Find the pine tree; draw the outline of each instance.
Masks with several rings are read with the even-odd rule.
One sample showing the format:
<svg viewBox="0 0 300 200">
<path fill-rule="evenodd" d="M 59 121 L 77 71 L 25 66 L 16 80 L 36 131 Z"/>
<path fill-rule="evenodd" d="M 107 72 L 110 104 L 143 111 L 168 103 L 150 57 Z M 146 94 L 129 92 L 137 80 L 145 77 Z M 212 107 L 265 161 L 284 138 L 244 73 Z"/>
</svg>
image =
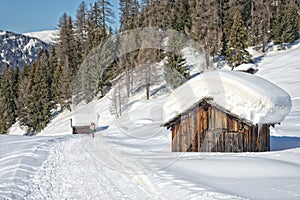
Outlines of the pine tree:
<svg viewBox="0 0 300 200">
<path fill-rule="evenodd" d="M 190 30 L 192 25 L 191 12 L 190 6 L 187 0 L 177 0 L 175 6 L 174 5 L 175 10 L 173 10 L 174 20 L 172 27 L 174 29 L 180 32 L 184 33 L 188 33 Z M 171 3 L 170 1 L 169 4 Z"/>
<path fill-rule="evenodd" d="M 71 100 L 73 92 L 73 84 L 75 79 L 73 79 L 72 74 L 72 70 L 67 58 L 67 62 L 63 63 L 62 68 L 62 73 L 61 77 L 62 81 L 61 82 L 62 84 L 60 89 L 61 91 L 61 95 L 62 107 L 71 110 L 70 106 L 71 104 Z"/>
<path fill-rule="evenodd" d="M 121 14 L 120 19 L 120 29 L 121 33 L 123 31 L 134 29 L 138 27 L 139 25 L 139 20 L 138 22 L 139 16 L 139 5 L 137 0 L 120 0 L 120 10 Z"/>
<path fill-rule="evenodd" d="M 17 92 L 18 77 L 17 70 L 16 71 L 11 68 L 7 65 L 6 65 L 3 70 L 0 81 L 0 134 L 6 133 L 9 128 L 16 122 L 17 114 L 16 104 Z"/>
<path fill-rule="evenodd" d="M 232 1 L 230 1 L 221 5 L 221 9 L 222 9 L 221 13 L 222 19 L 222 55 L 226 55 L 228 50 L 228 43 L 230 35 L 231 28 L 233 23 L 233 11 L 234 7 Z"/>
<path fill-rule="evenodd" d="M 164 65 L 164 73 L 165 79 L 169 85 L 170 84 L 173 88 L 176 88 L 183 84 L 189 77 L 188 68 L 186 64 L 186 60 L 184 59 L 182 54 L 177 52 L 169 52 L 168 54 L 167 52 L 167 57 L 166 61 Z"/>
<path fill-rule="evenodd" d="M 48 82 L 49 88 L 51 88 L 50 93 L 51 91 L 51 101 L 54 101 L 56 103 L 54 99 L 54 98 L 56 91 L 57 88 L 53 86 L 54 80 L 54 75 L 56 68 L 58 64 L 58 60 L 56 52 L 54 45 L 51 49 L 50 55 L 48 59 L 48 68 L 47 72 Z"/>
<path fill-rule="evenodd" d="M 151 21 L 151 23 L 150 25 L 154 27 L 165 28 L 167 27 L 170 21 L 169 19 L 168 21 L 170 15 L 167 15 L 167 13 L 168 13 L 166 9 L 167 5 L 167 1 L 165 0 L 152 0 L 152 4 L 150 10 L 150 17 L 149 21 Z"/>
<path fill-rule="evenodd" d="M 223 5 L 217 2 L 219 1 L 211 0 L 206 1 L 202 0 L 197 1 L 195 0 L 190 0 L 189 2 L 191 13 L 191 27 L 190 36 L 195 40 L 202 44 L 204 48 L 205 52 L 206 67 L 208 68 L 210 65 L 210 57 L 218 54 L 221 49 L 222 45 L 222 29 L 221 24 L 222 26 L 221 20 L 223 16 L 220 11 L 222 6 Z"/>
<path fill-rule="evenodd" d="M 87 33 L 88 35 L 87 26 L 87 6 L 85 2 L 86 1 L 82 1 L 79 6 L 77 10 L 76 18 L 75 23 L 75 28 L 74 35 L 75 33 L 75 38 L 77 42 L 78 49 L 80 57 L 80 63 L 82 62 L 84 57 L 88 54 L 89 51 L 87 45 Z"/>
<path fill-rule="evenodd" d="M 69 16 L 65 13 L 60 17 L 59 22 L 59 24 L 58 25 L 60 30 L 59 33 L 59 40 L 58 44 L 61 56 L 62 55 L 68 55 L 69 50 L 70 46 L 69 41 L 71 36 L 70 33 L 68 21 Z"/>
<path fill-rule="evenodd" d="M 41 57 L 33 66 L 35 72 L 33 76 L 32 91 L 31 90 L 34 104 L 33 102 L 33 107 L 28 107 L 31 109 L 32 115 L 32 120 L 33 124 L 30 125 L 31 130 L 35 132 L 39 132 L 44 129 L 49 122 L 50 120 L 51 115 L 50 110 L 52 109 L 51 96 L 50 89 L 48 81 L 47 72 L 47 64 L 42 62 Z"/>
<path fill-rule="evenodd" d="M 142 27 L 146 27 L 150 26 L 150 20 L 149 22 L 150 16 L 150 6 L 152 1 L 150 0 L 142 0 L 141 5 L 141 9 L 140 20 L 139 18 L 140 23 L 139 26 Z"/>
<path fill-rule="evenodd" d="M 77 44 L 75 37 L 73 25 L 72 18 L 65 13 L 60 19 L 59 23 L 60 31 L 60 39 L 58 45 L 60 51 L 59 58 L 59 67 L 61 67 L 62 72 L 61 77 L 55 77 L 56 85 L 59 81 L 61 84 L 56 95 L 58 94 L 61 95 L 54 98 L 62 104 L 63 108 L 70 108 L 71 101 L 71 97 L 73 92 L 73 85 L 76 78 L 80 63 L 82 62 L 80 49 Z M 57 72 L 57 66 L 55 70 Z"/>
<path fill-rule="evenodd" d="M 251 46 L 257 46 L 262 44 L 262 48 L 261 49 L 263 53 L 266 49 L 266 46 L 270 38 L 271 24 L 271 20 L 273 17 L 273 7 L 271 3 L 269 2 L 273 0 L 259 1 L 251 0 L 251 11 L 250 10 L 251 15 L 250 20 L 251 18 L 251 23 L 249 27 L 249 41 L 251 42 Z"/>
<path fill-rule="evenodd" d="M 186 65 L 186 60 L 183 56 L 181 52 L 183 46 L 179 45 L 177 45 L 179 40 L 179 36 L 174 36 L 169 39 L 168 44 L 167 50 L 168 50 L 166 57 L 166 61 L 164 64 L 164 72 L 165 80 L 174 88 L 176 88 L 183 84 L 189 77 L 188 68 L 187 63 Z"/>
<path fill-rule="evenodd" d="M 52 90 L 53 99 L 55 103 L 63 105 L 65 99 L 64 98 L 62 92 L 63 94 L 62 88 L 63 90 L 63 68 L 60 62 L 59 61 L 55 67 L 54 74 L 53 73 L 52 87 L 50 88 L 52 88 L 51 92 Z"/>
<path fill-rule="evenodd" d="M 41 52 L 37 60 L 32 66 L 30 70 L 27 66 L 22 72 L 19 87 L 18 110 L 18 114 L 21 125 L 27 126 L 29 131 L 32 131 L 33 133 L 38 132 L 45 128 L 49 121 L 51 116 L 50 110 L 53 108 L 53 104 L 51 100 L 51 88 L 48 75 L 48 70 L 49 66 L 48 63 L 49 55 L 45 52 Z"/>
<path fill-rule="evenodd" d="M 297 5 L 294 3 L 290 3 L 287 5 L 282 4 L 284 3 L 280 3 L 276 14 L 273 26 L 273 35 L 274 43 L 276 44 L 280 44 L 289 43 L 299 38 L 299 14 L 297 9 Z"/>
<path fill-rule="evenodd" d="M 33 127 L 33 117 L 32 119 L 33 112 L 31 108 L 33 108 L 34 104 L 32 92 L 33 78 L 34 71 L 28 66 L 24 66 L 23 70 L 20 73 L 20 82 L 18 86 L 18 93 L 17 108 L 20 125 L 28 126 L 29 128 Z"/>
<path fill-rule="evenodd" d="M 68 66 L 70 70 L 71 76 L 74 79 L 78 70 L 78 66 L 80 63 L 80 56 L 79 58 L 80 53 L 77 48 L 74 31 L 72 18 L 65 13 L 64 13 L 62 17 L 60 18 L 59 23 L 60 32 L 59 37 L 59 42 L 58 44 L 60 52 L 60 57 L 61 63 L 68 63 Z"/>
<path fill-rule="evenodd" d="M 103 27 L 104 34 L 107 34 L 108 27 L 109 27 L 108 25 L 113 23 L 114 14 L 112 8 L 112 3 L 111 5 L 110 1 L 104 0 L 98 0 L 98 1 L 102 23 L 101 23 Z"/>
<path fill-rule="evenodd" d="M 248 37 L 242 18 L 242 17 L 239 11 L 236 11 L 236 12 L 233 18 L 233 25 L 232 25 L 229 39 L 228 43 L 227 58 L 228 63 L 232 68 L 233 69 L 237 66 L 243 63 L 247 63 L 252 62 L 251 57 L 251 56 L 247 50 L 246 51 Z"/>
<path fill-rule="evenodd" d="M 99 3 L 95 2 L 92 7 L 88 12 L 88 21 L 87 19 L 88 27 L 87 26 L 88 34 L 88 46 L 89 50 L 91 50 L 97 47 L 106 36 L 106 33 L 103 22 L 106 23 L 102 16 L 103 12 L 101 11 Z"/>
</svg>

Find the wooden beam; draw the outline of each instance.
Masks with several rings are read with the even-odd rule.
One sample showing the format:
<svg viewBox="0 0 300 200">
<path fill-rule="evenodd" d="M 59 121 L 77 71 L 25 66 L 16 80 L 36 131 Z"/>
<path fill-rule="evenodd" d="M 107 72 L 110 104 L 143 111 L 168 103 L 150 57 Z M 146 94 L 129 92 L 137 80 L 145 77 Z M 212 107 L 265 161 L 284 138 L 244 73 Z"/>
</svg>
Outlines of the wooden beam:
<svg viewBox="0 0 300 200">
<path fill-rule="evenodd" d="M 202 107 L 201 106 L 198 110 L 197 120 L 198 126 L 198 134 L 197 132 L 198 138 L 198 152 L 201 152 L 201 144 L 202 146 L 201 142 L 202 138 L 203 126 L 204 116 L 203 118 L 204 112 L 204 108 Z"/>
<path fill-rule="evenodd" d="M 196 152 L 196 141 L 197 137 L 196 136 L 196 132 L 194 131 L 198 130 L 196 128 L 195 117 L 196 113 L 195 111 L 191 114 L 190 119 L 190 130 L 191 128 L 190 132 L 191 136 L 192 150 L 191 148 L 192 152 Z"/>
</svg>

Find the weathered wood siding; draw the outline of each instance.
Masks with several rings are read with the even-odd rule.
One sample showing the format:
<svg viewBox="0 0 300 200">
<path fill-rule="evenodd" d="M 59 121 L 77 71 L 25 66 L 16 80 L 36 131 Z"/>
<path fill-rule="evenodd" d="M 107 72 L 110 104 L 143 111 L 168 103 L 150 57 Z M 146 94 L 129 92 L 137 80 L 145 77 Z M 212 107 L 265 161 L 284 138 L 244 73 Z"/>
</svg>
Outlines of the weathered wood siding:
<svg viewBox="0 0 300 200">
<path fill-rule="evenodd" d="M 250 124 L 243 121 L 242 120 L 227 113 L 215 106 L 208 104 L 204 104 L 183 115 L 171 126 L 172 136 L 172 151 L 177 152 L 185 152 L 189 151 L 194 152 L 251 152 L 270 151 L 270 136 L 269 125 L 265 124 L 260 126 Z"/>
</svg>

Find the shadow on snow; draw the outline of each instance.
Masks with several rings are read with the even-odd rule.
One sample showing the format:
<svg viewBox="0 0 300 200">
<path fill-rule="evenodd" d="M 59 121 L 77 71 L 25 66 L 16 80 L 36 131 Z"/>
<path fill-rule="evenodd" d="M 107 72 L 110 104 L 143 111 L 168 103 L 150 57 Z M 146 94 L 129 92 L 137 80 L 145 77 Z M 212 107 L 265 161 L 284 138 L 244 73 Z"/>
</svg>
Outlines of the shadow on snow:
<svg viewBox="0 0 300 200">
<path fill-rule="evenodd" d="M 300 148 L 300 137 L 293 137 L 281 136 L 283 137 L 277 136 L 271 136 L 270 140 L 271 146 L 271 151 L 285 150 L 295 148 Z"/>
</svg>

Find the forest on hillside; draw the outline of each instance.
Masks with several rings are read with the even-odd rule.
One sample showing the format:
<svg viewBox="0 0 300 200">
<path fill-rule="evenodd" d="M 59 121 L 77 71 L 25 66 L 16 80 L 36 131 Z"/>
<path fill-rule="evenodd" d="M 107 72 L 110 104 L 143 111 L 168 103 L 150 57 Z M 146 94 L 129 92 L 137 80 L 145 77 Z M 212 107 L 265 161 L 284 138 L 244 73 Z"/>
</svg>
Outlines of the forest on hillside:
<svg viewBox="0 0 300 200">
<path fill-rule="evenodd" d="M 89 6 L 84 0 L 79 4 L 75 20 L 65 12 L 58 21 L 59 33 L 59 39 L 50 52 L 44 51 L 40 52 L 37 60 L 32 66 L 26 66 L 21 69 L 6 66 L 0 76 L 0 133 L 6 133 L 11 126 L 18 121 L 24 126 L 28 127 L 28 132 L 36 133 L 44 129 L 58 110 L 70 109 L 75 92 L 73 87 L 83 62 L 95 48 L 102 48 L 101 44 L 109 38 L 130 30 L 149 27 L 155 27 L 162 30 L 171 29 L 192 39 L 202 45 L 206 56 L 206 65 L 209 66 L 214 57 L 222 56 L 232 68 L 244 63 L 252 63 L 252 57 L 246 49 L 250 46 L 255 47 L 257 51 L 265 52 L 270 42 L 280 45 L 283 50 L 290 43 L 298 39 L 300 31 L 300 0 L 267 0 L 263 1 L 255 0 L 130 0 L 119 0 L 120 19 L 116 19 L 113 7 L 109 0 L 98 0 Z M 100 97 L 106 94 L 111 86 L 111 81 L 124 72 L 128 72 L 140 64 L 158 62 L 165 58 L 166 70 L 170 68 L 188 78 L 187 68 L 181 51 L 183 46 L 167 51 L 152 49 L 138 49 L 114 60 L 105 66 L 97 78 L 97 84 L 92 86 L 93 94 Z M 169 39 L 167 46 L 177 46 L 173 39 Z M 119 20 L 120 27 L 113 29 L 115 20 Z M 177 87 L 184 82 L 170 83 L 171 87 Z M 164 38 L 160 38 L 163 44 Z M 86 99 L 91 100 L 93 96 Z M 146 83 L 145 87 L 150 87 Z"/>
</svg>

